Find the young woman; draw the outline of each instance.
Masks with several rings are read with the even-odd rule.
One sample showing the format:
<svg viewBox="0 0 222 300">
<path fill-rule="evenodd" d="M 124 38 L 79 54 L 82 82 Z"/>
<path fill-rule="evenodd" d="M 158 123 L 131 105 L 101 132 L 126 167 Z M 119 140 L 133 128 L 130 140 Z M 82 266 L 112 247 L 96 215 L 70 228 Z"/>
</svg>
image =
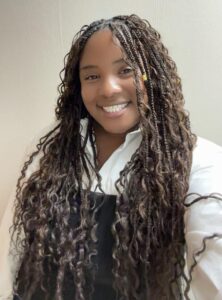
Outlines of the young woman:
<svg viewBox="0 0 222 300">
<path fill-rule="evenodd" d="M 221 224 L 222 207 L 221 196 L 215 193 L 221 192 L 220 176 L 222 164 L 222 149 L 214 144 L 195 136 L 190 129 L 188 115 L 185 111 L 180 79 L 177 74 L 176 67 L 162 43 L 158 32 L 146 21 L 133 16 L 118 16 L 108 20 L 100 20 L 82 28 L 75 38 L 66 60 L 56 111 L 56 122 L 50 131 L 40 139 L 36 149 L 25 164 L 18 181 L 11 233 L 11 244 L 8 232 L 10 216 L 3 220 L 2 229 L 6 235 L 2 257 L 1 272 L 0 299 L 92 299 L 158 299 L 190 299 L 190 288 L 197 300 L 222 299 L 222 274 L 221 257 L 222 253 Z"/>
</svg>

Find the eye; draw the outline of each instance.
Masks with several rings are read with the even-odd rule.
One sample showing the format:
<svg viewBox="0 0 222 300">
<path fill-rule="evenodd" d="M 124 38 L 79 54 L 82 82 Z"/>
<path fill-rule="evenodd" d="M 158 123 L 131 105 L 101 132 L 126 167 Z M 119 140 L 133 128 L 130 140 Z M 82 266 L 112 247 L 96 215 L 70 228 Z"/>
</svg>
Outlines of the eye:
<svg viewBox="0 0 222 300">
<path fill-rule="evenodd" d="M 93 74 L 91 75 L 85 76 L 84 80 L 91 81 L 91 80 L 95 80 L 99 78 L 99 76 L 95 74 Z"/>
<path fill-rule="evenodd" d="M 120 74 L 125 75 L 131 74 L 133 70 L 132 69 L 131 67 L 127 67 L 123 68 L 120 72 Z"/>
</svg>

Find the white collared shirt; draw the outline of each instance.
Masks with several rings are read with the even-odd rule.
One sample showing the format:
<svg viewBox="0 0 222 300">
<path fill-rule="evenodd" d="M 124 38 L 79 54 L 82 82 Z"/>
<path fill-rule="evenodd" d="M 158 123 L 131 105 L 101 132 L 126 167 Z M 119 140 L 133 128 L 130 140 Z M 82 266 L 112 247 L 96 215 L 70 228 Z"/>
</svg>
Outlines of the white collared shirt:
<svg viewBox="0 0 222 300">
<path fill-rule="evenodd" d="M 193 152 L 193 160 L 189 183 L 189 193 L 197 193 L 203 195 L 208 195 L 212 193 L 222 193 L 222 148 L 215 144 L 202 138 L 198 137 L 196 146 Z M 203 239 L 215 233 L 222 234 L 222 201 L 211 198 L 200 201 L 187 208 L 184 218 L 185 222 L 185 235 L 187 247 L 187 260 L 188 268 L 193 262 L 193 253 L 201 249 Z M 206 242 L 206 249 L 198 258 L 198 263 L 192 274 L 193 277 L 191 285 L 193 295 L 191 299 L 202 300 L 222 300 L 222 238 L 214 238 Z M 103 191 L 107 194 L 117 195 L 115 184 L 120 172 L 129 160 L 140 144 L 141 140 L 141 136 L 140 129 L 127 134 L 125 141 L 118 149 L 116 149 L 102 167 L 99 172 L 102 179 L 101 186 Z M 9 228 L 12 223 L 12 205 L 14 198 L 13 194 L 1 223 L 0 230 L 0 238 L 1 242 L 0 251 L 0 300 L 12 299 L 12 283 L 14 279 L 17 267 L 14 258 L 9 255 L 9 249 L 10 241 Z M 91 143 L 87 142 L 86 149 L 88 155 L 92 157 Z M 29 175 L 37 168 L 38 162 L 36 162 L 29 167 Z M 97 179 L 93 178 L 93 182 L 91 190 L 96 191 Z M 83 120 L 83 132 L 86 127 L 85 120 Z M 189 201 L 193 200 L 190 196 Z"/>
</svg>

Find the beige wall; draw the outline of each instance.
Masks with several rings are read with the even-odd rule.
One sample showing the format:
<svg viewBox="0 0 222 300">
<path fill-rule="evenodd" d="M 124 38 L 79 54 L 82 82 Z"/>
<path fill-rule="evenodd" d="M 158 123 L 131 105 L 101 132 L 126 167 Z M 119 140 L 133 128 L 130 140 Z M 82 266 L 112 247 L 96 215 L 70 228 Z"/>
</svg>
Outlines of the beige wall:
<svg viewBox="0 0 222 300">
<path fill-rule="evenodd" d="M 96 19 L 110 17 L 114 15 L 135 13 L 149 20 L 153 26 L 159 30 L 172 56 L 177 63 L 179 72 L 182 78 L 187 107 L 190 111 L 193 128 L 197 134 L 210 139 L 222 145 L 222 136 L 220 132 L 222 128 L 222 120 L 221 116 L 222 106 L 222 86 L 221 82 L 222 74 L 222 0 L 136 0 L 132 1 L 126 0 L 80 0 L 0 0 L 0 91 L 0 128 L 1 132 L 0 163 L 0 218 L 6 206 L 10 192 L 15 184 L 25 149 L 35 135 L 53 120 L 55 103 L 57 95 L 56 89 L 59 82 L 59 72 L 63 66 L 63 57 L 68 52 L 73 36 L 82 26 Z"/>
</svg>

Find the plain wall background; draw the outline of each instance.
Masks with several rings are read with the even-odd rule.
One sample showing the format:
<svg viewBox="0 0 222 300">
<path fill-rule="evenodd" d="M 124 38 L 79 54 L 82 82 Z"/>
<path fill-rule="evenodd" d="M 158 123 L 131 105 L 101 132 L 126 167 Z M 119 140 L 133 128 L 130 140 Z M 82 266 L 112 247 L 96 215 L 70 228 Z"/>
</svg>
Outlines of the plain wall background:
<svg viewBox="0 0 222 300">
<path fill-rule="evenodd" d="M 120 0 L 16 0 L 0 0 L 0 132 L 1 136 L 0 159 L 0 220 L 7 203 L 10 193 L 15 185 L 26 147 L 35 136 L 54 119 L 54 110 L 58 94 L 56 89 L 59 82 L 59 73 L 63 66 L 63 58 L 69 50 L 73 36 L 79 30 L 81 26 L 97 19 L 111 17 L 118 14 L 129 14 L 134 13 L 149 20 L 152 26 L 160 32 L 164 43 L 167 47 L 172 58 L 176 61 L 178 72 L 182 79 L 184 96 L 186 101 L 186 108 L 191 112 L 191 124 L 194 132 L 217 143 L 222 145 L 222 120 L 221 116 L 222 106 L 222 4 L 221 0 Z"/>
</svg>

